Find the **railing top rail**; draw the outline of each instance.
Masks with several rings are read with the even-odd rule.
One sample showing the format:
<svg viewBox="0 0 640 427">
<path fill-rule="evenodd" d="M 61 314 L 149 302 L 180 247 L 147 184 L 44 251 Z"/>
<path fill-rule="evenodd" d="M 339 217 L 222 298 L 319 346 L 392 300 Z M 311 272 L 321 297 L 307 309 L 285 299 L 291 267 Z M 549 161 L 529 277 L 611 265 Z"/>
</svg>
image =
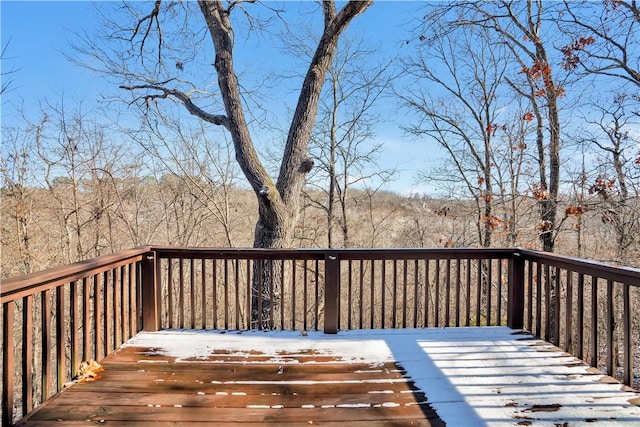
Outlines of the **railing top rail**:
<svg viewBox="0 0 640 427">
<path fill-rule="evenodd" d="M 542 262 L 549 265 L 566 269 L 587 275 L 592 275 L 614 281 L 635 286 L 640 286 L 640 269 L 629 267 L 609 265 L 598 261 L 559 255 L 553 253 L 522 249 L 517 249 L 517 253 L 527 260 L 537 262 Z"/>
<path fill-rule="evenodd" d="M 213 248 L 191 247 L 171 247 L 155 246 L 150 249 L 155 251 L 160 258 L 186 258 L 251 259 L 323 259 L 328 254 L 339 255 L 342 260 L 397 259 L 416 259 L 420 258 L 441 259 L 459 259 L 510 258 L 515 250 L 511 248 L 380 248 L 333 248 L 269 249 L 247 248 Z"/>
<path fill-rule="evenodd" d="M 275 249 L 150 246 L 143 246 L 104 256 L 21 276 L 1 280 L 0 302 L 5 303 L 27 295 L 73 281 L 141 259 L 144 254 L 154 250 L 160 258 L 254 259 L 303 260 L 322 260 L 328 255 L 334 254 L 344 260 L 425 259 L 484 259 L 495 258 L 508 259 L 517 254 L 530 261 L 539 262 L 581 273 L 636 286 L 640 286 L 640 269 L 607 265 L 600 262 L 525 249 L 510 248 L 370 248 L 326 249 Z"/>
<path fill-rule="evenodd" d="M 6 303 L 31 294 L 58 286 L 62 284 L 78 280 L 122 265 L 140 260 L 144 254 L 150 251 L 149 245 L 125 250 L 91 259 L 79 261 L 72 264 L 56 267 L 28 274 L 0 280 L 0 303 Z"/>
</svg>

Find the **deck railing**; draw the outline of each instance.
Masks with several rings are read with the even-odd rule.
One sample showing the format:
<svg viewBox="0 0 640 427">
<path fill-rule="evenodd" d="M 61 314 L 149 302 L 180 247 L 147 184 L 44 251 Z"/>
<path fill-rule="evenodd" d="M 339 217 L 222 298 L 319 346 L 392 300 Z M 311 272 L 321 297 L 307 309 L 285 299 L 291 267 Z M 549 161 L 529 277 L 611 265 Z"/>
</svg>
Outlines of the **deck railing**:
<svg viewBox="0 0 640 427">
<path fill-rule="evenodd" d="M 101 360 L 142 329 L 152 331 L 165 328 L 322 330 L 330 334 L 342 329 L 405 328 L 507 325 L 516 329 L 524 328 L 630 385 L 636 385 L 634 357 L 640 357 L 640 312 L 635 318 L 631 308 L 640 301 L 640 270 L 614 267 L 595 262 L 520 249 L 320 249 L 282 250 L 144 247 L 2 281 L 2 425 L 8 425 L 27 414 L 58 391 L 75 376 L 80 362 L 89 359 Z"/>
</svg>

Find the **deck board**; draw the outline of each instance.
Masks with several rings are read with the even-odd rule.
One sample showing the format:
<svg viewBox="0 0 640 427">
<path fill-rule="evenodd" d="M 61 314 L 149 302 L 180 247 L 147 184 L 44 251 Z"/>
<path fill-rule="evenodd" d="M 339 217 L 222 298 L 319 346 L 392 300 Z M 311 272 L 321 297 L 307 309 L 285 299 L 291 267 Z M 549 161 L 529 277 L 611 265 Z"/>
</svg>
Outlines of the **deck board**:
<svg viewBox="0 0 640 427">
<path fill-rule="evenodd" d="M 176 358 L 161 354 L 150 348 L 132 346 L 123 348 L 101 361 L 105 370 L 97 381 L 72 385 L 47 403 L 22 422 L 22 426 L 59 425 L 84 425 L 91 424 L 128 426 L 197 425 L 280 425 L 341 424 L 348 421 L 351 426 L 399 425 L 440 426 L 444 424 L 426 401 L 424 393 L 418 389 L 402 367 L 396 363 L 346 363 L 337 357 L 306 352 L 302 354 L 281 354 L 274 360 L 259 353 L 231 354 L 215 351 L 208 358 L 176 362 Z"/>
</svg>

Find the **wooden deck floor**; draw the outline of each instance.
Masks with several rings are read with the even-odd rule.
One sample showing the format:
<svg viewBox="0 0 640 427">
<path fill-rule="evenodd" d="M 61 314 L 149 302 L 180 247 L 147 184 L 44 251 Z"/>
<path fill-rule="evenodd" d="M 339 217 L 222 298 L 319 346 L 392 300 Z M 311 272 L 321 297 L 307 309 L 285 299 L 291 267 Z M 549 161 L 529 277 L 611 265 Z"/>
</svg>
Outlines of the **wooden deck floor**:
<svg viewBox="0 0 640 427">
<path fill-rule="evenodd" d="M 139 333 L 117 352 L 102 361 L 105 371 L 101 379 L 94 382 L 73 385 L 35 411 L 22 425 L 42 426 L 110 425 L 114 426 L 253 425 L 334 425 L 347 423 L 348 427 L 427 425 L 511 427 L 515 425 L 556 426 L 586 426 L 595 423 L 608 426 L 640 426 L 640 395 L 549 344 L 517 331 L 502 327 L 482 328 L 431 328 L 425 329 L 342 331 L 336 335 L 325 335 L 320 332 L 272 331 L 219 331 L 169 330 Z"/>
<path fill-rule="evenodd" d="M 121 426 L 262 425 L 327 425 L 348 423 L 349 427 L 366 426 L 441 426 L 445 425 L 426 402 L 425 394 L 417 389 L 402 367 L 392 362 L 380 364 L 356 363 L 341 363 L 338 359 L 309 351 L 304 354 L 279 354 L 278 361 L 262 356 L 260 352 L 241 355 L 216 351 L 205 359 L 177 363 L 174 357 L 158 354 L 153 348 L 124 347 L 101 362 L 105 370 L 97 381 L 73 385 L 48 402 L 19 425 L 26 426 L 116 425 Z"/>
</svg>

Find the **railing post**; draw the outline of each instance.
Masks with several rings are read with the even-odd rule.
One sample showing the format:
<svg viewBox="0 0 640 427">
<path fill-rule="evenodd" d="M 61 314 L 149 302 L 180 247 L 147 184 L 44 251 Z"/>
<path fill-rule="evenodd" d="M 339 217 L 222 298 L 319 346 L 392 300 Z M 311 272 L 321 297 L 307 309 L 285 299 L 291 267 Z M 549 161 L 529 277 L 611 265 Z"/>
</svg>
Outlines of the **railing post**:
<svg viewBox="0 0 640 427">
<path fill-rule="evenodd" d="M 509 261 L 508 299 L 507 318 L 507 326 L 513 329 L 522 329 L 524 326 L 524 309 L 525 305 L 524 288 L 524 260 L 522 256 L 519 252 L 515 251 Z"/>
<path fill-rule="evenodd" d="M 324 334 L 336 334 L 338 330 L 338 304 L 340 280 L 340 260 L 337 253 L 333 252 L 325 253 L 325 288 L 324 321 Z"/>
<path fill-rule="evenodd" d="M 142 302 L 143 330 L 151 332 L 159 331 L 161 326 L 160 319 L 160 305 L 161 301 L 160 294 L 160 285 L 158 282 L 159 277 L 156 276 L 156 252 L 150 252 L 143 255 L 141 270 Z"/>
</svg>

